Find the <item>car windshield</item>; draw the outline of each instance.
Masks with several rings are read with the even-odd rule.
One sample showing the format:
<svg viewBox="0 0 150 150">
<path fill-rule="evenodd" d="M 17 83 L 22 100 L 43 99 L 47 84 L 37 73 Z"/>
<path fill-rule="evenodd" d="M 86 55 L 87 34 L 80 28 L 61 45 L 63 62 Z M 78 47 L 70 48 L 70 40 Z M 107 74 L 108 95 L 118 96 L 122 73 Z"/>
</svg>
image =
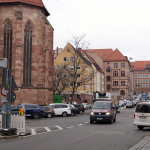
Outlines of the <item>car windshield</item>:
<svg viewBox="0 0 150 150">
<path fill-rule="evenodd" d="M 130 101 L 128 101 L 127 104 L 132 104 L 132 102 Z"/>
<path fill-rule="evenodd" d="M 137 113 L 150 113 L 150 104 L 138 104 L 135 111 Z"/>
<path fill-rule="evenodd" d="M 93 105 L 93 109 L 110 109 L 111 108 L 111 104 L 107 102 L 95 102 Z"/>
</svg>

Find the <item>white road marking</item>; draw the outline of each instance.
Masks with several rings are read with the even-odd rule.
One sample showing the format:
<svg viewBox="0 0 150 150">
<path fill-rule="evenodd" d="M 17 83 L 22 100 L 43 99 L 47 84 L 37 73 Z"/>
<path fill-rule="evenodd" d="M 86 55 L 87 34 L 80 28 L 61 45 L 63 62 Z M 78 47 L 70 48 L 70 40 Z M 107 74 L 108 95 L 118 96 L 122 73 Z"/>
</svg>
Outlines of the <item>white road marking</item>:
<svg viewBox="0 0 150 150">
<path fill-rule="evenodd" d="M 79 124 L 76 126 L 82 126 L 84 124 Z"/>
<path fill-rule="evenodd" d="M 66 127 L 69 128 L 73 128 L 75 126 L 69 126 L 71 127 Z"/>
<path fill-rule="evenodd" d="M 47 127 L 45 127 L 45 128 L 47 132 L 51 132 L 51 130 Z"/>
<path fill-rule="evenodd" d="M 36 135 L 36 133 L 35 129 L 31 129 L 31 135 Z"/>
<path fill-rule="evenodd" d="M 63 128 L 57 125 L 55 126 L 60 130 L 64 129 Z"/>
<path fill-rule="evenodd" d="M 86 124 L 89 122 L 84 122 Z"/>
</svg>

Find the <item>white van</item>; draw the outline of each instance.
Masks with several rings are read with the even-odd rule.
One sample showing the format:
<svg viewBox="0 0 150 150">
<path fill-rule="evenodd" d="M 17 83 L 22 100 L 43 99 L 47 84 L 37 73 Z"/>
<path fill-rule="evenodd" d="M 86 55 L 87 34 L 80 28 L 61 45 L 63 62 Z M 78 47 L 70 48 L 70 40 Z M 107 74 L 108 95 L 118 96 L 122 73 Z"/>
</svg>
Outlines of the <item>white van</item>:
<svg viewBox="0 0 150 150">
<path fill-rule="evenodd" d="M 51 106 L 54 111 L 55 115 L 63 115 L 61 116 L 65 117 L 69 115 L 71 115 L 71 109 L 69 105 L 64 103 L 57 103 L 53 104 L 49 104 L 49 106 Z"/>
<path fill-rule="evenodd" d="M 141 130 L 145 127 L 150 127 L 150 102 L 140 102 L 142 103 L 138 103 L 135 110 L 134 119 L 134 125 L 138 125 L 136 126 Z"/>
</svg>

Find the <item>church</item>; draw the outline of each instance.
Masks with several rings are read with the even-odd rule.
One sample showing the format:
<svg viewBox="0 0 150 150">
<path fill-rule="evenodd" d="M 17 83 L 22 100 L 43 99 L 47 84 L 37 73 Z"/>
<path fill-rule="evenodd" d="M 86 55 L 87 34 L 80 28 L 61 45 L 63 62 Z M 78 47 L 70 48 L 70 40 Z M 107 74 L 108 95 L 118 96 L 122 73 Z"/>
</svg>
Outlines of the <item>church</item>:
<svg viewBox="0 0 150 150">
<path fill-rule="evenodd" d="M 54 30 L 47 18 L 50 15 L 48 11 L 41 0 L 0 0 L 0 58 L 8 58 L 8 68 L 11 69 L 11 73 L 13 76 L 18 87 L 18 91 L 15 91 L 16 95 L 16 99 L 14 103 L 17 104 L 25 103 L 42 104 L 47 104 L 52 103 L 53 99 L 53 75 L 54 69 L 53 46 L 53 34 Z M 0 69 L 0 85 L 2 88 L 3 73 L 3 69 Z"/>
</svg>

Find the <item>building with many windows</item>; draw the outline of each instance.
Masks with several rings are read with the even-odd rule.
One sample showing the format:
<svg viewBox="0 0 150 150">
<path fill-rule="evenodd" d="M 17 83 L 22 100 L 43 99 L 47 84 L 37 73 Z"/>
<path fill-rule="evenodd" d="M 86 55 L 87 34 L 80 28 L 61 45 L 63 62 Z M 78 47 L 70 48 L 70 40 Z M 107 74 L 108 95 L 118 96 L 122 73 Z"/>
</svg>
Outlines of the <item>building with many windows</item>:
<svg viewBox="0 0 150 150">
<path fill-rule="evenodd" d="M 150 61 L 136 61 L 131 63 L 133 70 L 132 69 L 133 73 L 133 85 L 134 93 L 136 94 L 140 93 L 140 94 L 144 93 L 148 94 L 150 91 Z"/>
<path fill-rule="evenodd" d="M 35 103 L 40 104 L 45 102 L 50 103 L 52 99 L 53 93 L 52 91 L 53 87 L 53 72 L 54 68 L 53 66 L 54 62 L 53 55 L 53 28 L 47 18 L 49 15 L 49 13 L 43 4 L 42 0 L 0 0 L 0 58 L 8 58 L 8 68 L 10 69 L 18 87 L 18 91 L 16 91 L 17 98 L 15 103 Z M 2 86 L 3 71 L 1 68 L 0 73 L 0 83 Z"/>
</svg>

